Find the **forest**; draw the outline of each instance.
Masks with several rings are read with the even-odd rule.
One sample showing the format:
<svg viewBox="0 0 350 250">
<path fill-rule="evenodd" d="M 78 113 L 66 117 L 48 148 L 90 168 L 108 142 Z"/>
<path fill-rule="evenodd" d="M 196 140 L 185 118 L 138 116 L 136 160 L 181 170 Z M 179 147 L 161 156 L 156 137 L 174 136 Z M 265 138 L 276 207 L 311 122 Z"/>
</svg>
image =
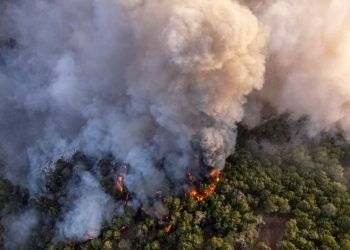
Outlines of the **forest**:
<svg viewBox="0 0 350 250">
<path fill-rule="evenodd" d="M 198 178 L 189 173 L 188 180 L 195 188 L 177 195 L 159 195 L 159 200 L 168 208 L 168 215 L 161 217 L 155 216 L 141 206 L 135 210 L 126 204 L 132 195 L 123 185 L 123 177 L 119 176 L 117 182 L 113 182 L 113 168 L 124 168 L 124 164 L 112 163 L 112 159 L 100 160 L 98 164 L 101 177 L 101 184 L 106 192 L 125 204 L 123 214 L 114 217 L 110 223 L 106 221 L 102 226 L 102 231 L 98 237 L 87 236 L 86 241 L 80 242 L 74 239 L 60 243 L 53 239 L 55 224 L 59 221 L 65 202 L 65 197 L 61 192 L 70 179 L 79 178 L 76 173 L 75 166 L 84 166 L 85 171 L 92 171 L 92 164 L 86 156 L 77 153 L 70 161 L 64 160 L 57 161 L 55 171 L 48 175 L 46 186 L 48 195 L 39 197 L 31 197 L 26 189 L 12 184 L 9 180 L 1 179 L 0 186 L 0 203 L 3 216 L 25 208 L 36 208 L 43 218 L 30 235 L 30 240 L 19 249 L 46 249 L 50 250 L 89 249 L 208 249 L 289 249 L 350 249 L 350 169 L 348 165 L 350 158 L 350 147 L 340 137 L 325 134 L 316 139 L 303 139 L 302 132 L 297 129 L 304 121 L 292 122 L 285 115 L 271 120 L 252 130 L 248 130 L 240 125 L 239 129 L 236 152 L 228 158 L 224 170 L 213 172 L 206 176 Z M 6 238 L 2 237 L 1 245 L 6 244 Z"/>
<path fill-rule="evenodd" d="M 0 250 L 78 250 L 193 249 L 216 250 L 313 249 L 350 250 L 350 0 L 344 0 L 166 0 L 0 0 Z"/>
</svg>

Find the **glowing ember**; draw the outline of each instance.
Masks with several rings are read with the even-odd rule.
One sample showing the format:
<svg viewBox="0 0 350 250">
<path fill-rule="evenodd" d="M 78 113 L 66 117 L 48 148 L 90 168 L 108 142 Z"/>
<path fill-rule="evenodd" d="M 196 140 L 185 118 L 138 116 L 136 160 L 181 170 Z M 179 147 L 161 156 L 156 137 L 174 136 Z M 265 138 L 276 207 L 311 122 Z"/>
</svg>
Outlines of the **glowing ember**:
<svg viewBox="0 0 350 250">
<path fill-rule="evenodd" d="M 195 182 L 197 180 L 195 176 L 191 175 L 193 174 L 189 172 L 187 175 L 188 176 L 188 180 L 192 182 Z"/>
<path fill-rule="evenodd" d="M 197 190 L 195 188 L 191 188 L 187 193 L 189 197 L 193 197 L 198 201 L 202 201 L 205 197 L 201 194 L 199 194 Z"/>
<path fill-rule="evenodd" d="M 188 196 L 192 197 L 196 197 L 198 194 L 197 190 L 194 188 L 192 188 L 187 192 Z"/>
<path fill-rule="evenodd" d="M 217 180 L 215 181 L 220 181 L 220 179 L 221 171 L 217 169 L 213 169 L 209 174 L 210 178 Z"/>
<path fill-rule="evenodd" d="M 93 233 L 88 233 L 87 240 L 92 240 L 94 238 L 92 234 Z"/>
<path fill-rule="evenodd" d="M 211 183 L 203 192 L 203 194 L 204 198 L 208 197 L 210 195 L 215 191 L 216 187 L 217 186 L 213 183 Z"/>
<path fill-rule="evenodd" d="M 166 233 L 169 233 L 171 229 L 171 227 L 173 226 L 169 225 L 165 227 L 164 230 Z"/>
<path fill-rule="evenodd" d="M 213 169 L 209 174 L 210 179 L 212 179 L 212 181 L 207 188 L 206 188 L 200 192 L 198 191 L 194 188 L 190 188 L 187 193 L 188 196 L 190 197 L 194 197 L 198 202 L 201 201 L 202 201 L 212 194 L 213 194 L 216 188 L 216 182 L 220 181 L 221 170 Z"/>
<path fill-rule="evenodd" d="M 125 178 L 125 174 L 121 173 L 121 175 L 120 173 L 116 182 L 115 181 L 116 186 L 119 191 L 120 192 L 122 193 L 124 191 L 123 182 Z"/>
</svg>

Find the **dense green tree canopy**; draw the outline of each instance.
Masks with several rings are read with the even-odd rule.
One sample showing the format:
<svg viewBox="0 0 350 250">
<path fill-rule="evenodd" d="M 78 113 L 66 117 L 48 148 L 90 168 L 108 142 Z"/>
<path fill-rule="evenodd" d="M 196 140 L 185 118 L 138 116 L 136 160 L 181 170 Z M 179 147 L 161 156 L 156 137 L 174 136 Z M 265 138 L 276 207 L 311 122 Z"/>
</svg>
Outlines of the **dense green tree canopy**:
<svg viewBox="0 0 350 250">
<path fill-rule="evenodd" d="M 60 218 L 63 198 L 61 192 L 69 178 L 75 175 L 74 162 L 83 162 L 85 157 L 76 155 L 73 162 L 57 161 L 56 170 L 49 175 L 47 185 L 49 196 L 31 198 L 26 190 L 4 179 L 0 179 L 0 207 L 3 214 L 30 207 L 35 207 L 43 214 L 42 218 L 51 218 L 40 222 L 36 230 L 32 233 L 30 242 L 23 247 L 27 249 L 165 249 L 332 249 L 350 249 L 350 219 L 349 170 L 347 163 L 350 159 L 350 147 L 340 139 L 329 138 L 325 136 L 320 139 L 295 142 L 290 138 L 297 138 L 297 131 L 283 119 L 276 119 L 252 131 L 241 129 L 239 134 L 237 151 L 227 159 L 226 168 L 222 171 L 220 181 L 215 181 L 216 186 L 215 191 L 200 201 L 186 194 L 175 196 L 170 195 L 163 198 L 163 202 L 167 207 L 170 213 L 160 220 L 150 216 L 141 209 L 134 211 L 126 206 L 124 215 L 114 217 L 112 223 L 104 225 L 99 237 L 89 239 L 84 242 L 66 242 L 52 243 L 55 221 Z M 117 200 L 122 199 L 126 195 L 120 193 L 112 183 L 107 159 L 100 162 L 101 176 L 101 183 L 107 192 Z M 204 179 L 198 187 L 198 192 L 204 192 L 213 182 L 209 179 Z M 85 160 L 84 165 L 89 170 L 89 163 Z"/>
</svg>

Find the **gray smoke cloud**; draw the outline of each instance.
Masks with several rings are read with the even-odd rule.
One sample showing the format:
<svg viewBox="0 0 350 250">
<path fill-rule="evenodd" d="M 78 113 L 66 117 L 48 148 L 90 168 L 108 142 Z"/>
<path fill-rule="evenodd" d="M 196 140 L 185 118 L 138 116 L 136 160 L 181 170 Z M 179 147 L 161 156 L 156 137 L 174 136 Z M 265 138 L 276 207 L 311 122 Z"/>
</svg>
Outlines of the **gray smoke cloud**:
<svg viewBox="0 0 350 250">
<path fill-rule="evenodd" d="M 32 0 L 0 1 L 0 154 L 2 159 L 1 174 L 30 188 L 32 193 L 41 193 L 45 177 L 58 158 L 69 158 L 76 152 L 82 152 L 92 157 L 101 158 L 108 154 L 130 165 L 124 181 L 127 189 L 136 195 L 135 204 L 143 204 L 150 211 L 147 201 L 158 191 L 169 192 L 168 182 L 179 183 L 176 191 L 180 190 L 188 172 L 206 172 L 205 166 L 222 169 L 227 156 L 235 150 L 236 124 L 242 120 L 251 127 L 260 123 L 267 110 L 269 115 L 288 113 L 295 119 L 307 116 L 309 120 L 308 130 L 311 137 L 322 131 L 342 132 L 347 139 L 350 135 L 350 97 L 348 64 L 350 57 L 350 3 L 346 0 L 239 0 L 194 0 L 150 1 L 136 0 Z M 69 208 L 58 228 L 60 237 L 83 239 L 88 231 L 97 235 L 100 223 L 104 218 L 100 212 L 104 203 L 112 215 L 117 209 L 111 209 L 109 197 L 99 187 L 97 178 L 86 173 L 81 175 L 82 182 L 76 186 L 70 184 L 71 194 L 88 188 L 93 195 L 81 198 L 81 202 Z M 82 203 L 90 208 L 95 218 L 91 224 L 86 224 Z M 166 213 L 166 208 L 156 202 L 160 214 Z"/>
<path fill-rule="evenodd" d="M 202 165 L 223 169 L 226 156 L 235 151 L 236 123 L 243 119 L 243 106 L 249 93 L 262 87 L 265 68 L 265 58 L 263 51 L 267 32 L 253 13 L 246 7 L 230 0 L 157 1 L 95 0 L 31 0 L 4 1 L 1 11 L 0 36 L 1 41 L 0 50 L 1 59 L 0 72 L 0 146 L 5 163 L 1 170 L 3 176 L 28 187 L 32 193 L 41 193 L 45 186 L 43 181 L 57 159 L 70 157 L 78 151 L 92 157 L 101 158 L 108 154 L 129 164 L 129 172 L 124 181 L 126 186 L 141 203 L 145 203 L 158 191 L 168 192 L 168 181 L 179 183 L 184 182 L 188 171 L 203 172 Z M 89 189 L 93 194 L 85 198 L 85 192 L 79 203 L 68 210 L 58 231 L 61 237 L 83 239 L 88 231 L 95 235 L 103 218 L 101 206 L 110 202 L 92 177 L 82 175 L 83 182 L 75 188 L 84 190 Z M 94 219 L 91 223 L 86 221 L 87 212 L 83 208 L 88 207 Z M 162 212 L 167 210 L 161 204 L 156 203 Z"/>
<path fill-rule="evenodd" d="M 296 119 L 303 117 L 309 117 L 309 123 L 307 128 L 309 136 L 314 136 L 323 131 L 334 132 L 340 132 L 348 139 L 350 134 L 350 111 L 349 107 L 350 95 L 349 83 L 350 79 L 349 67 L 350 51 L 350 2 L 345 0 L 325 0 L 317 1 L 267 0 L 263 1 L 248 1 L 251 8 L 262 22 L 268 27 L 270 35 L 267 44 L 267 58 L 265 82 L 263 89 L 251 96 L 246 115 L 246 122 L 252 126 L 259 124 L 261 111 L 268 103 L 278 114 L 289 113 Z"/>
<path fill-rule="evenodd" d="M 81 172 L 79 176 L 79 181 L 72 182 L 68 187 L 68 193 L 66 199 L 73 202 L 70 203 L 66 209 L 63 220 L 57 224 L 57 231 L 56 240 L 72 239 L 79 240 L 85 240 L 89 237 L 97 237 L 100 231 L 102 221 L 109 222 L 115 214 L 122 212 L 114 201 L 102 189 L 97 179 L 89 172 Z"/>
<path fill-rule="evenodd" d="M 7 216 L 2 220 L 2 224 L 4 228 L 3 238 L 4 240 L 4 245 L 6 249 L 17 249 L 20 245 L 25 243 L 31 235 L 32 231 L 38 223 L 38 215 L 36 211 L 31 209 L 32 210 L 27 210 L 20 213 L 12 214 Z"/>
</svg>

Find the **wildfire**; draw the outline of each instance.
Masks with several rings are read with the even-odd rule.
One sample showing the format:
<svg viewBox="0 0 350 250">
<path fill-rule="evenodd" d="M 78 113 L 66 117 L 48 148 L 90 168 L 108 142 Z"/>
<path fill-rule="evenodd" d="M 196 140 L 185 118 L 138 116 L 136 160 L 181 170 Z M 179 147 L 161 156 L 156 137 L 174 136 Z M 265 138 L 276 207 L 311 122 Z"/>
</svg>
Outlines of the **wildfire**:
<svg viewBox="0 0 350 250">
<path fill-rule="evenodd" d="M 193 197 L 198 201 L 202 201 L 204 199 L 203 195 L 199 194 L 197 190 L 195 188 L 191 188 L 187 193 L 189 197 Z"/>
<path fill-rule="evenodd" d="M 116 186 L 120 193 L 121 191 L 121 194 L 124 190 L 123 182 L 126 176 L 124 175 L 126 174 L 121 173 L 121 175 L 120 173 L 116 182 L 115 181 Z"/>
<path fill-rule="evenodd" d="M 193 197 L 198 201 L 202 201 L 212 194 L 215 191 L 216 187 L 215 183 L 212 183 L 200 193 L 194 188 L 191 188 L 187 193 L 189 197 Z"/>
<path fill-rule="evenodd" d="M 194 197 L 198 202 L 202 201 L 212 194 L 213 194 L 216 188 L 216 183 L 220 181 L 220 177 L 221 173 L 220 170 L 214 169 L 209 173 L 209 177 L 213 181 L 209 184 L 210 185 L 200 192 L 195 188 L 190 188 L 187 193 L 188 196 L 190 197 Z"/>
<path fill-rule="evenodd" d="M 187 192 L 188 196 L 192 197 L 196 197 L 198 194 L 197 190 L 194 188 L 192 188 Z"/>
<path fill-rule="evenodd" d="M 173 226 L 169 225 L 165 227 L 164 230 L 166 233 L 169 233 L 171 229 L 171 227 Z"/>
<path fill-rule="evenodd" d="M 88 241 L 93 240 L 94 236 L 93 237 L 92 233 L 88 233 L 87 240 L 90 240 Z"/>
<path fill-rule="evenodd" d="M 220 181 L 220 179 L 221 171 L 217 169 L 213 169 L 209 174 L 209 176 L 210 178 L 215 180 L 216 182 Z"/>
<path fill-rule="evenodd" d="M 188 180 L 192 182 L 195 182 L 197 179 L 194 175 L 193 176 L 191 172 L 190 172 L 186 175 L 188 176 Z"/>
<path fill-rule="evenodd" d="M 204 188 L 203 194 L 204 198 L 208 197 L 210 195 L 215 192 L 216 187 L 215 183 L 211 183 L 205 190 Z"/>
</svg>

